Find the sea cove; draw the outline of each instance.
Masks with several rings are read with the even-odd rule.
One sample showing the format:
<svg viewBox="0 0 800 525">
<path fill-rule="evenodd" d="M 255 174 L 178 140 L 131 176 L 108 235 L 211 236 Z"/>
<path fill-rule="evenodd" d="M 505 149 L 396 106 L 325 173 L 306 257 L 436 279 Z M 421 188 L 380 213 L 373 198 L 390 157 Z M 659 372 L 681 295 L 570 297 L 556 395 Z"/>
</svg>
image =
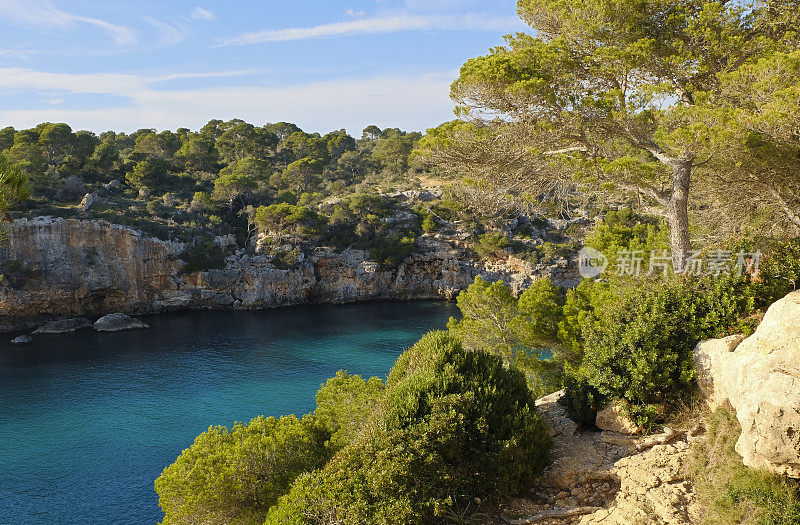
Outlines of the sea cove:
<svg viewBox="0 0 800 525">
<path fill-rule="evenodd" d="M 400 353 L 427 331 L 443 327 L 449 317 L 458 311 L 453 304 L 433 302 L 381 302 L 350 305 L 293 307 L 259 312 L 199 312 L 143 317 L 152 329 L 115 334 L 99 334 L 89 330 L 61 336 L 38 337 L 32 344 L 18 349 L 4 342 L 0 348 L 0 516 L 11 523 L 130 524 L 156 523 L 162 516 L 152 482 L 209 424 L 229 425 L 261 415 L 303 414 L 314 409 L 314 395 L 322 382 L 343 368 L 354 374 L 384 377 Z"/>
</svg>

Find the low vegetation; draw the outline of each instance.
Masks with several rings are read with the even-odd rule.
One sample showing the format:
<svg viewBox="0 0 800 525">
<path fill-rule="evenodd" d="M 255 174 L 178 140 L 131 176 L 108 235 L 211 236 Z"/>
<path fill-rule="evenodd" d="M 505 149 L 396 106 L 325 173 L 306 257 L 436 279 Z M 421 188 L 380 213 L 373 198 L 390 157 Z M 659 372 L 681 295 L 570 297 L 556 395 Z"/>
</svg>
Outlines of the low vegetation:
<svg viewBox="0 0 800 525">
<path fill-rule="evenodd" d="M 800 484 L 779 476 L 745 467 L 734 448 L 741 430 L 734 414 L 727 409 L 719 408 L 705 419 L 707 434 L 692 450 L 690 473 L 695 492 L 704 508 L 706 516 L 704 523 L 718 525 L 744 524 L 749 525 L 788 525 L 800 522 Z"/>
</svg>

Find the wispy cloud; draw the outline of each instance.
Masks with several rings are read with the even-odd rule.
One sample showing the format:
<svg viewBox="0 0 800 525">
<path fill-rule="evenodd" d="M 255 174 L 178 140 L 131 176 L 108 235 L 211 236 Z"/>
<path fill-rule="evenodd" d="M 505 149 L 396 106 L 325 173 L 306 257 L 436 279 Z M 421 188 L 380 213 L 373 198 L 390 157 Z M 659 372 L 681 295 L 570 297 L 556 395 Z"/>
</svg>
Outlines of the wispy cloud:
<svg viewBox="0 0 800 525">
<path fill-rule="evenodd" d="M 346 15 L 352 17 L 358 18 L 363 17 L 367 14 L 364 10 L 359 10 L 357 11 L 353 9 L 347 9 L 345 12 Z"/>
<path fill-rule="evenodd" d="M 0 57 L 12 58 L 17 59 L 26 59 L 38 53 L 37 51 L 21 49 L 0 49 Z"/>
<path fill-rule="evenodd" d="M 211 11 L 198 6 L 194 8 L 190 15 L 192 19 L 198 20 L 213 21 L 217 20 L 217 16 Z"/>
<path fill-rule="evenodd" d="M 170 45 L 178 43 L 186 39 L 190 32 L 188 28 L 182 24 L 172 24 L 160 21 L 150 16 L 144 16 L 140 18 L 157 30 L 159 36 L 156 44 L 158 47 Z"/>
<path fill-rule="evenodd" d="M 474 13 L 460 15 L 442 15 L 436 16 L 406 15 L 383 16 L 305 27 L 300 27 L 249 32 L 221 41 L 218 46 L 242 45 L 312 39 L 318 38 L 418 31 L 444 30 L 453 31 L 487 31 L 496 32 L 516 30 L 521 26 L 517 17 L 489 17 Z"/>
<path fill-rule="evenodd" d="M 0 89 L 30 89 L 47 92 L 116 95 L 131 98 L 135 98 L 142 93 L 153 90 L 152 85 L 173 80 L 230 77 L 244 76 L 260 72 L 259 70 L 239 70 L 212 72 L 175 73 L 164 75 L 151 75 L 143 76 L 127 74 L 105 74 L 101 73 L 85 74 L 56 73 L 36 71 L 28 68 L 0 68 Z"/>
<path fill-rule="evenodd" d="M 128 45 L 136 43 L 138 39 L 134 30 L 129 27 L 113 24 L 104 20 L 72 14 L 59 9 L 49 0 L 0 0 L 0 11 L 11 20 L 21 24 L 47 29 L 72 27 L 80 24 L 84 24 L 96 27 L 109 34 L 118 45 Z"/>
<path fill-rule="evenodd" d="M 183 89 L 157 89 L 158 82 L 174 79 L 244 74 L 248 72 L 192 73 L 163 76 L 107 75 L 96 74 L 80 75 L 47 73 L 21 68 L 0 68 L 0 87 L 49 92 L 51 100 L 71 94 L 102 94 L 122 97 L 125 103 L 101 109 L 69 108 L 63 106 L 26 110 L 0 110 L 0 121 L 20 128 L 32 126 L 43 121 L 65 121 L 77 128 L 96 130 L 133 130 L 144 127 L 173 128 L 177 125 L 198 128 L 213 118 L 243 118 L 252 122 L 292 121 L 311 131 L 327 131 L 344 127 L 356 134 L 369 124 L 422 130 L 452 117 L 449 96 L 449 84 L 456 72 L 332 80 L 275 87 L 264 86 L 218 87 Z"/>
</svg>

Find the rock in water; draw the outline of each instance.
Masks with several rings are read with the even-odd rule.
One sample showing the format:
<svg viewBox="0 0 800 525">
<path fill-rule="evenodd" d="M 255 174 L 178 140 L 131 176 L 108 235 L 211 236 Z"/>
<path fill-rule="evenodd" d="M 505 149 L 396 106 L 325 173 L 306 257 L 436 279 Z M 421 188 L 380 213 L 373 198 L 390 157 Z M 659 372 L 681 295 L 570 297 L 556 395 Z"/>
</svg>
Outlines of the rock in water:
<svg viewBox="0 0 800 525">
<path fill-rule="evenodd" d="M 12 340 L 11 343 L 17 345 L 23 345 L 28 344 L 32 342 L 32 337 L 28 335 L 22 335 Z"/>
<path fill-rule="evenodd" d="M 96 331 L 103 332 L 112 332 L 137 329 L 146 329 L 150 326 L 137 319 L 121 313 L 113 313 L 105 316 L 96 321 L 93 326 Z"/>
<path fill-rule="evenodd" d="M 729 401 L 735 410 L 743 432 L 736 444 L 736 451 L 742 456 L 745 465 L 800 479 L 800 292 L 795 292 L 772 304 L 754 335 L 738 343 L 736 337 L 700 342 L 693 352 L 701 392 L 713 407 Z"/>
<path fill-rule="evenodd" d="M 89 319 L 81 318 L 77 318 L 75 319 L 69 319 L 50 322 L 40 327 L 33 332 L 35 334 L 58 334 L 75 332 L 82 329 L 91 328 L 92 324 Z"/>
</svg>

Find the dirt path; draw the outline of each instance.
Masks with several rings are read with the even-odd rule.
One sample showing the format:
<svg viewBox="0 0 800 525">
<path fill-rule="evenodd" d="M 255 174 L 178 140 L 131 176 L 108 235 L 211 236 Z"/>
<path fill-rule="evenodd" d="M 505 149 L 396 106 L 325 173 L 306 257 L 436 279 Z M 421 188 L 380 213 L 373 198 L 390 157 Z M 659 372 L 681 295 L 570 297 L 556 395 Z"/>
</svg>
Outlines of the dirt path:
<svg viewBox="0 0 800 525">
<path fill-rule="evenodd" d="M 691 441 L 698 437 L 689 432 L 668 431 L 663 434 L 646 437 L 631 437 L 611 432 L 581 431 L 567 416 L 557 401 L 561 394 L 557 393 L 539 400 L 537 404 L 550 422 L 554 439 L 554 461 L 537 483 L 537 490 L 526 497 L 509 501 L 500 507 L 500 523 L 519 525 L 534 523 L 538 524 L 625 525 L 653 524 L 678 525 L 697 523 L 698 508 L 689 482 L 685 479 L 686 465 Z"/>
</svg>

